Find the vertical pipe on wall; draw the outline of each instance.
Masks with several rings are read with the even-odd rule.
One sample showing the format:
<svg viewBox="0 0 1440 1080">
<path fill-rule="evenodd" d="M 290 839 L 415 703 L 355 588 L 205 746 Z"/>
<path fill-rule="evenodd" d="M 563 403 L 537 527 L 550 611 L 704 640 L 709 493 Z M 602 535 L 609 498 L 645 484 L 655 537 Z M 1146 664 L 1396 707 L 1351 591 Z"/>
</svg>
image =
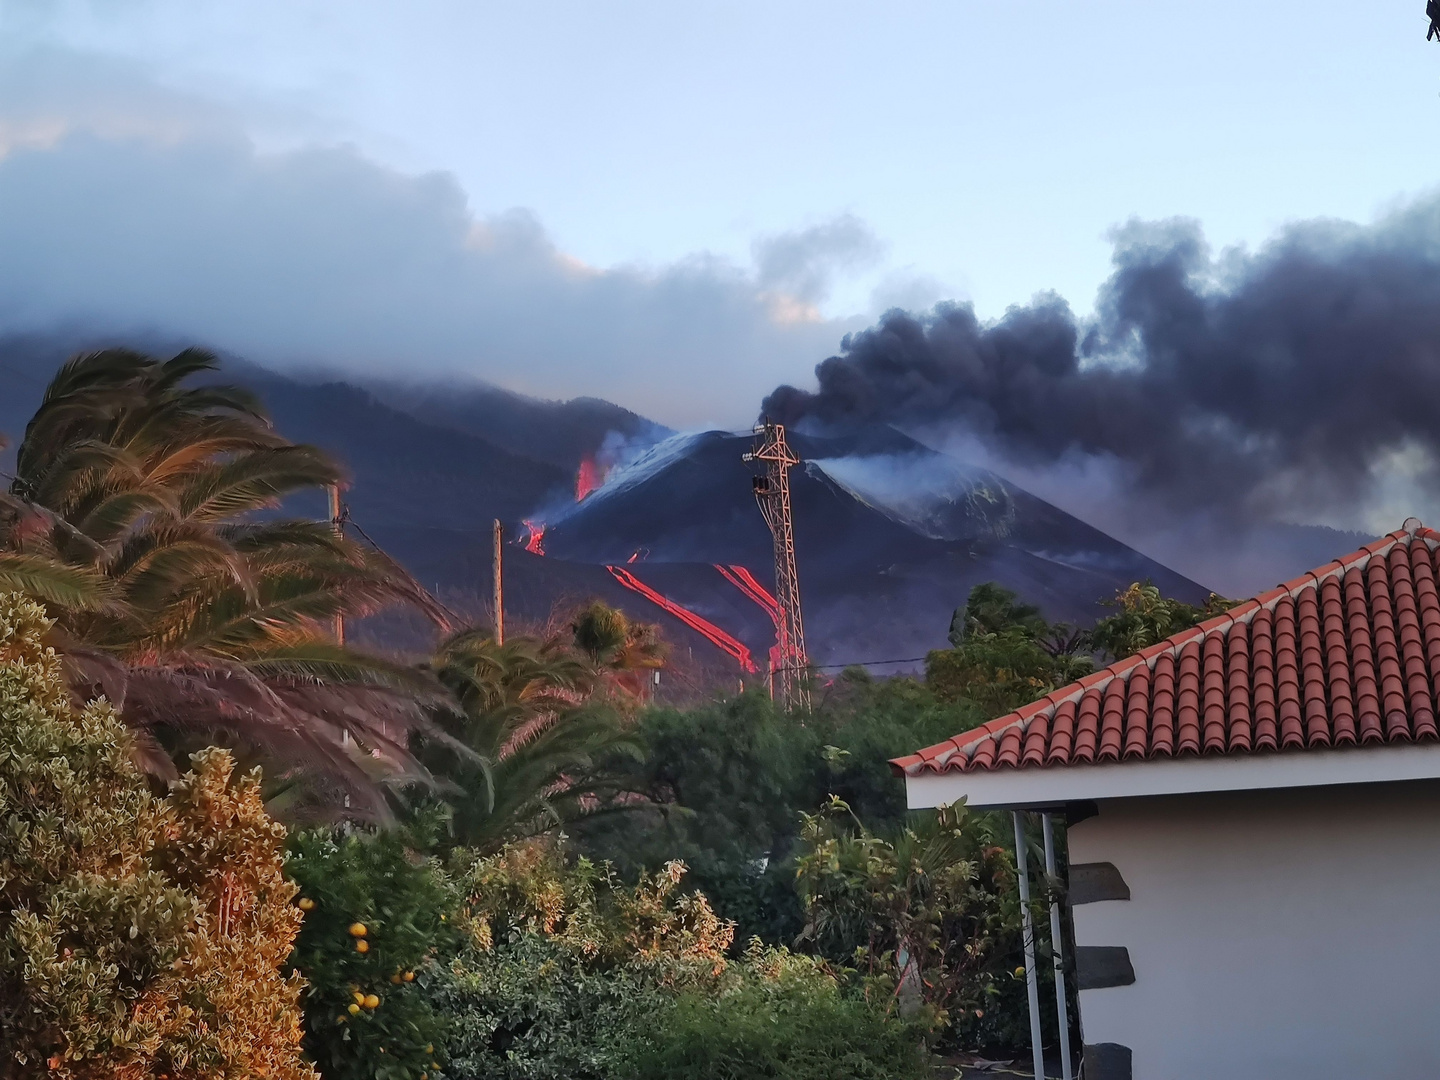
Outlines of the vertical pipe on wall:
<svg viewBox="0 0 1440 1080">
<path fill-rule="evenodd" d="M 1060 906 L 1052 894 L 1050 905 L 1050 921 L 1062 1073 L 1063 1080 L 1072 1080 L 1067 1001 L 1063 967 L 1063 948 Z M 1045 811 L 1042 815 L 1044 837 L 1045 871 L 1050 882 L 1056 879 L 1056 867 L 1053 822 L 1051 813 Z"/>
<path fill-rule="evenodd" d="M 1028 876 L 1028 856 L 1026 848 L 1023 812 L 1015 809 L 1012 813 L 1016 846 L 1016 861 L 1023 925 L 1024 964 L 1030 1020 L 1034 1074 L 1036 1080 L 1043 1080 L 1044 1073 L 1034 929 L 1030 903 L 1030 892 Z"/>
</svg>

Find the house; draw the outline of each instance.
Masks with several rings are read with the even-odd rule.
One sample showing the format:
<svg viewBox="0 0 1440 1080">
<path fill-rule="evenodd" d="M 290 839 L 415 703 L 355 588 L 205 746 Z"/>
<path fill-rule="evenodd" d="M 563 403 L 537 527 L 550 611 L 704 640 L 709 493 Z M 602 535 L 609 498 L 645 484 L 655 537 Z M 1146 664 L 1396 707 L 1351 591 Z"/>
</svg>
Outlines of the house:
<svg viewBox="0 0 1440 1080">
<path fill-rule="evenodd" d="M 1085 1080 L 1383 1080 L 1440 1076 L 1440 736 L 1440 534 L 1411 519 L 1405 528 L 1006 716 L 892 763 L 903 774 L 912 809 L 966 801 L 973 807 L 1064 811 Z"/>
</svg>

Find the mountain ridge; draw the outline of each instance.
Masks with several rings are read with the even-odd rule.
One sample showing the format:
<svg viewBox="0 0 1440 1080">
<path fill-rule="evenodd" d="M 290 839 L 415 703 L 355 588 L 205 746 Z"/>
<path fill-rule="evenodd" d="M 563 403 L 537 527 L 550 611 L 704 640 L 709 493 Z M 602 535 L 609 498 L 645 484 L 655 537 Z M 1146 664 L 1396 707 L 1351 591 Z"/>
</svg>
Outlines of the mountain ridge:
<svg viewBox="0 0 1440 1080">
<path fill-rule="evenodd" d="M 513 624 L 544 625 L 567 607 L 595 595 L 663 628 L 678 649 L 703 657 L 711 643 L 617 581 L 605 565 L 624 563 L 640 579 L 731 632 L 762 660 L 774 635 L 769 616 L 725 581 L 713 563 L 746 565 L 763 584 L 771 580 L 771 540 L 749 490 L 748 434 L 720 431 L 679 434 L 599 398 L 543 401 L 484 386 L 415 386 L 387 380 L 280 372 L 228 357 L 221 378 L 250 385 L 267 402 L 279 431 L 334 452 L 354 476 L 345 496 L 353 521 L 468 618 L 489 620 L 491 522 L 502 519 L 508 541 L 507 616 Z M 1097 603 L 1131 581 L 1149 577 L 1167 591 L 1191 600 L 1204 597 L 1202 586 L 991 472 L 948 458 L 894 428 L 876 426 L 823 437 L 796 432 L 791 440 L 806 462 L 794 474 L 797 560 L 816 663 L 913 657 L 943 645 L 950 612 L 975 583 L 995 579 L 1041 605 L 1049 617 L 1085 624 L 1102 612 Z M 13 442 L 0 456 L 5 470 L 52 373 L 71 353 L 115 340 L 102 334 L 0 335 L 0 428 Z M 1309 556 L 1353 547 L 1347 535 L 1322 527 L 1272 528 L 1276 581 L 1316 564 Z M 607 482 L 577 502 L 576 469 L 586 460 L 612 468 Z M 545 558 L 524 550 L 525 518 L 546 519 Z M 157 355 L 179 351 L 170 337 L 122 339 Z M 323 498 L 291 504 L 293 513 L 323 517 Z M 389 641 L 423 649 L 417 637 Z"/>
</svg>

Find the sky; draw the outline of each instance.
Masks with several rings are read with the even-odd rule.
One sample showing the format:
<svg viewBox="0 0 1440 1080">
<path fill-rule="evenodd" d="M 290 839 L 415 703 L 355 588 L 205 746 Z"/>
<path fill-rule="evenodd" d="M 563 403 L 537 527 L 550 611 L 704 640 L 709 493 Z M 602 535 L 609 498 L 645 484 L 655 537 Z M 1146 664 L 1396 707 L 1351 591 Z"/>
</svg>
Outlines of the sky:
<svg viewBox="0 0 1440 1080">
<path fill-rule="evenodd" d="M 1258 249 L 1292 222 L 1321 217 L 1370 223 L 1435 192 L 1440 176 L 1440 45 L 1426 42 L 1420 0 L 1224 0 L 1184 5 L 1124 0 L 1053 6 L 982 0 L 924 2 L 488 3 L 471 0 L 211 2 L 207 0 L 0 0 L 0 332 L 76 323 L 186 335 L 265 363 L 481 379 L 543 396 L 602 395 L 674 426 L 744 425 L 776 383 L 813 384 L 812 367 L 892 306 L 921 311 L 940 301 L 971 302 L 983 320 L 1052 289 L 1083 319 L 1111 270 L 1112 237 L 1131 220 L 1195 219 L 1213 248 Z"/>
</svg>

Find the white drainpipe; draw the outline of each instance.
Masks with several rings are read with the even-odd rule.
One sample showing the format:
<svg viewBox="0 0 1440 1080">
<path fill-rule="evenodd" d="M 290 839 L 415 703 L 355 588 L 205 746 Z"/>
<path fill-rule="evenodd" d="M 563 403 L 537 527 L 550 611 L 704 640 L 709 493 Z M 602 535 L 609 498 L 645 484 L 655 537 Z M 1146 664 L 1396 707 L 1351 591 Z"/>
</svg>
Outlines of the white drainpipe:
<svg viewBox="0 0 1440 1080">
<path fill-rule="evenodd" d="M 1030 891 L 1028 877 L 1028 864 L 1022 811 L 1016 809 L 1012 813 L 1016 845 L 1017 871 L 1023 923 L 1024 964 L 1026 979 L 1031 1032 L 1034 1073 L 1036 1080 L 1044 1080 L 1042 1043 L 1035 950 L 1034 928 L 1030 908 Z"/>
<path fill-rule="evenodd" d="M 1063 966 L 1063 950 L 1060 905 L 1052 899 L 1050 906 L 1050 919 L 1061 1060 L 1062 1080 L 1072 1080 L 1071 1057 L 1068 1024 L 1068 1011 Z M 1053 823 L 1051 813 L 1045 811 L 1042 815 L 1044 835 L 1045 869 L 1049 880 L 1054 881 L 1056 877 L 1056 867 Z"/>
</svg>

